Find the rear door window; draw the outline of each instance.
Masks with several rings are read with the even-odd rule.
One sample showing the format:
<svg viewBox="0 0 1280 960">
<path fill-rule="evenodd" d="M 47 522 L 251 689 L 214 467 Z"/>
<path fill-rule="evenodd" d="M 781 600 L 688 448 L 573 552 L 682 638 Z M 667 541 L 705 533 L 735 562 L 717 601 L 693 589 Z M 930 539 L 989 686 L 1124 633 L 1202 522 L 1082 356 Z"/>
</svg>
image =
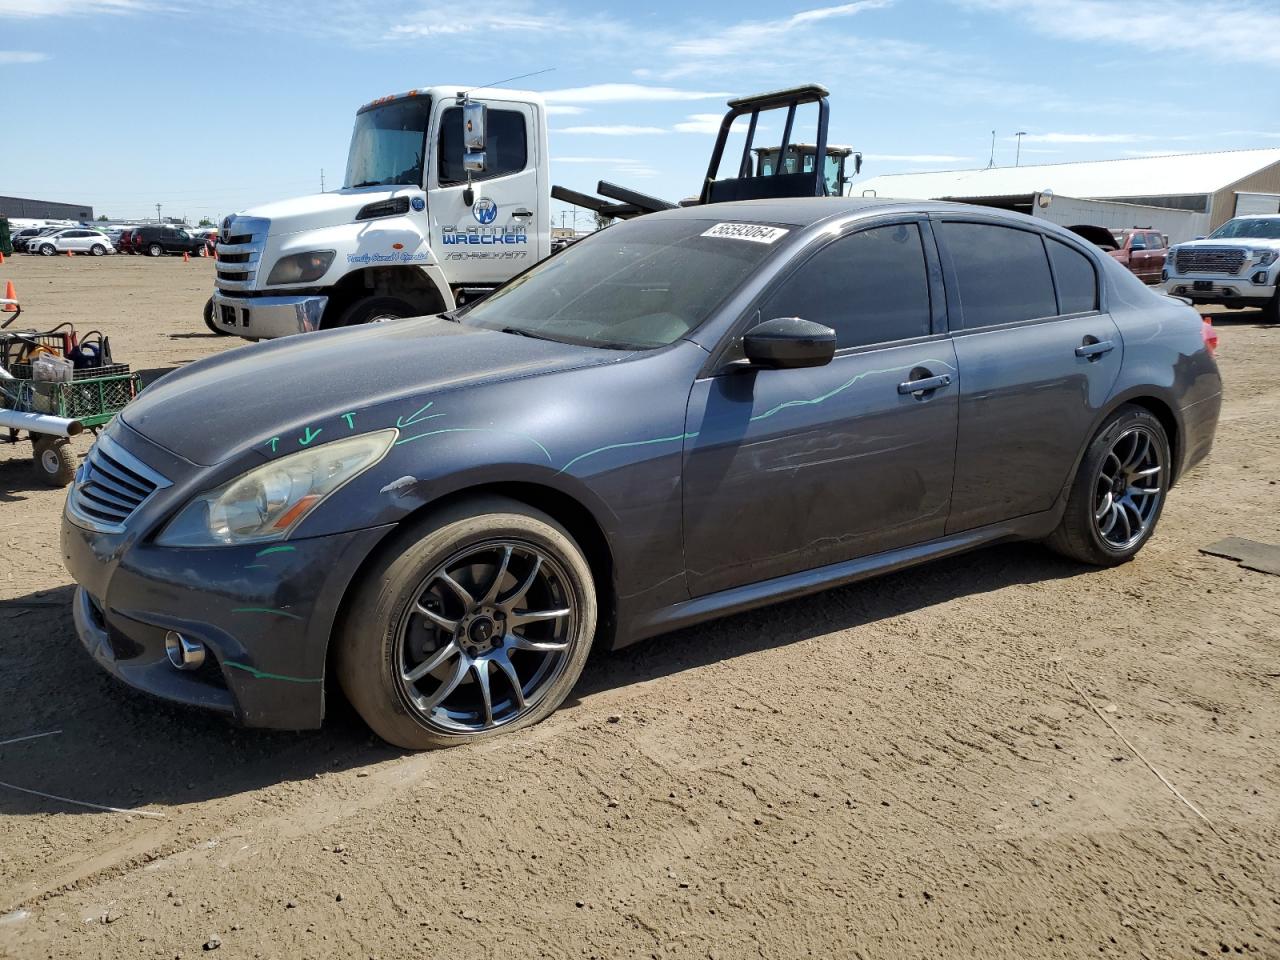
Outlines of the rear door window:
<svg viewBox="0 0 1280 960">
<path fill-rule="evenodd" d="M 991 224 L 945 221 L 938 224 L 940 235 L 951 257 L 966 329 L 1014 323 L 1057 315 L 1058 311 L 1048 259 L 1039 233 Z"/>
<path fill-rule="evenodd" d="M 920 229 L 914 222 L 866 229 L 830 243 L 814 254 L 770 293 L 761 306 L 761 320 L 795 316 L 831 327 L 837 332 L 837 348 L 868 346 L 924 336 L 930 333 L 930 291 Z"/>
<path fill-rule="evenodd" d="M 1047 245 L 1056 283 L 1060 315 L 1088 312 L 1098 309 L 1098 290 L 1096 273 L 1092 262 L 1084 254 L 1057 240 L 1047 239 Z"/>
</svg>

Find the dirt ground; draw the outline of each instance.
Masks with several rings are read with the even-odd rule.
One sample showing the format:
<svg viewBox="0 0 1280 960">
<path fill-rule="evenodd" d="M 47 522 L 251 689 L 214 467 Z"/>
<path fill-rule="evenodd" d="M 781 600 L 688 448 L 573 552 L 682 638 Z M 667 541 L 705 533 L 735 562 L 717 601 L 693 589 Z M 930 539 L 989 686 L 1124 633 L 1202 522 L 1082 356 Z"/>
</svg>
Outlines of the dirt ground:
<svg viewBox="0 0 1280 960">
<path fill-rule="evenodd" d="M 69 613 L 70 583 L 56 548 L 62 494 L 32 483 L 28 446 L 0 448 L 0 957 L 190 958 L 216 948 L 226 957 L 952 957 L 956 958 L 1280 956 L 1280 580 L 1196 551 L 1230 533 L 1280 543 L 1280 330 L 1245 312 L 1222 316 L 1220 354 L 1228 395 L 1213 457 L 1173 491 L 1156 537 L 1134 563 L 1105 572 L 1072 565 L 1032 545 L 1005 546 L 655 639 L 619 654 L 595 656 L 570 702 L 543 725 L 472 748 L 409 756 L 375 742 L 348 709 L 335 708 L 324 730 L 296 735 L 246 731 L 130 693 L 99 672 L 77 644 Z M 137 258 L 16 258 L 2 265 L 37 326 L 68 320 L 109 333 L 118 358 L 158 372 L 237 345 L 207 333 L 198 314 L 211 285 L 212 263 Z M 112 812 L 47 798 L 18 788 L 133 812 Z"/>
</svg>

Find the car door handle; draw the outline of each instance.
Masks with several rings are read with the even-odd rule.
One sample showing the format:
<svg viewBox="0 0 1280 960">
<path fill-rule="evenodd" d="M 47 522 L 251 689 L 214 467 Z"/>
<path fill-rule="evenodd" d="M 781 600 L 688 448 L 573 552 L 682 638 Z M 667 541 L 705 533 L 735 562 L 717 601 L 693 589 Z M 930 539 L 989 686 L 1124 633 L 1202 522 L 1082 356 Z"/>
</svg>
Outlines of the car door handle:
<svg viewBox="0 0 1280 960">
<path fill-rule="evenodd" d="M 1114 344 L 1110 340 L 1095 341 L 1091 342 L 1087 342 L 1075 348 L 1075 356 L 1094 360 L 1109 352 L 1114 349 Z"/>
<path fill-rule="evenodd" d="M 900 383 L 897 388 L 899 394 L 903 395 L 927 393 L 949 385 L 951 381 L 950 375 L 940 375 Z"/>
<path fill-rule="evenodd" d="M 533 216 L 533 211 L 526 209 L 521 209 L 512 211 L 512 216 L 518 218 L 529 218 Z"/>
</svg>

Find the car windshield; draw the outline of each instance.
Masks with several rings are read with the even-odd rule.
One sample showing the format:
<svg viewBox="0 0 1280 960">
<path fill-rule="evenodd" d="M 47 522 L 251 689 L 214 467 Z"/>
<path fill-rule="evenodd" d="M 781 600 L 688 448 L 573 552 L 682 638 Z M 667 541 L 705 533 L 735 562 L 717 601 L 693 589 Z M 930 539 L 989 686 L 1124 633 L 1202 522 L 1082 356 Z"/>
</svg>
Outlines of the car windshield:
<svg viewBox="0 0 1280 960">
<path fill-rule="evenodd" d="M 358 112 L 352 135 L 344 188 L 380 185 L 422 185 L 426 135 L 431 106 L 430 97 L 409 97 Z"/>
<path fill-rule="evenodd" d="M 616 349 L 650 349 L 670 344 L 693 330 L 768 257 L 790 229 L 760 224 L 719 224 L 712 220 L 643 218 L 614 225 L 568 248 L 522 274 L 484 300 L 461 312 L 460 319 L 468 324 L 557 341 Z"/>
<path fill-rule="evenodd" d="M 1269 218 L 1239 218 L 1228 221 L 1210 235 L 1208 239 L 1280 239 L 1280 218 L 1271 217 Z"/>
</svg>

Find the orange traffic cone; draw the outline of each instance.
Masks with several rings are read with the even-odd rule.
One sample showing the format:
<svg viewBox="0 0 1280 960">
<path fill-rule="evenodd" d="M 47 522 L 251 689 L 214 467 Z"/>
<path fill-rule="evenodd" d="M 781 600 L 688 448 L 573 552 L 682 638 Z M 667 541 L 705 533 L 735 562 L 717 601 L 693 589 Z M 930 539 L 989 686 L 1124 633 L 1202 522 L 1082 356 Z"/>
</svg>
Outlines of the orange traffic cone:
<svg viewBox="0 0 1280 960">
<path fill-rule="evenodd" d="M 3 265 L 4 261 L 4 255 L 2 251 L 0 251 L 0 265 Z"/>
<path fill-rule="evenodd" d="M 4 297 L 5 300 L 16 301 L 17 297 L 13 282 L 7 280 Z M 0 312 L 17 312 L 17 305 L 7 303 L 0 307 Z"/>
<path fill-rule="evenodd" d="M 74 256 L 74 252 L 73 251 L 69 249 L 67 252 L 67 256 L 69 257 L 73 257 Z"/>
<path fill-rule="evenodd" d="M 189 253 L 190 252 L 184 251 L 183 256 L 183 262 L 189 262 L 190 258 Z"/>
</svg>

